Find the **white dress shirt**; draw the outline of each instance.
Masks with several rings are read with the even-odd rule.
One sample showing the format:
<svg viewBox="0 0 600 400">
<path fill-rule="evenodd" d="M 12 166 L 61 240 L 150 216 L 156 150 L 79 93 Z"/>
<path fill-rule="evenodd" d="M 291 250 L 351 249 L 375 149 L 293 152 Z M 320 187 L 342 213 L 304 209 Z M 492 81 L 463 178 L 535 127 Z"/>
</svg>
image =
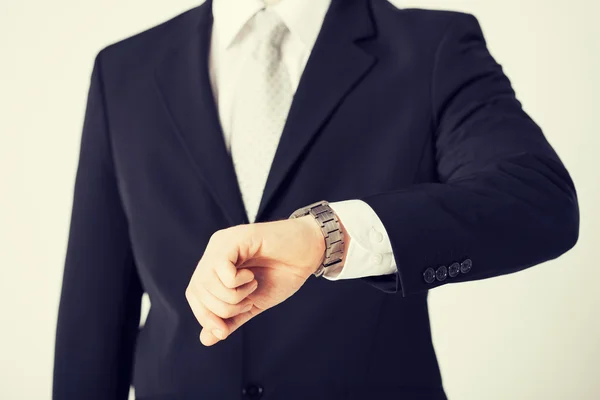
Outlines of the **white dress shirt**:
<svg viewBox="0 0 600 400">
<path fill-rule="evenodd" d="M 254 30 L 251 21 L 252 16 L 267 4 L 285 23 L 290 31 L 282 43 L 281 51 L 282 59 L 289 73 L 293 92 L 297 89 L 303 71 L 320 30 L 331 0 L 283 0 L 275 1 L 253 0 L 213 0 L 212 12 L 214 18 L 209 59 L 210 79 L 227 148 L 230 152 L 232 119 L 235 89 L 242 67 L 252 48 Z M 332 208 L 342 222 L 351 240 L 343 268 L 334 266 L 327 268 L 324 278 L 331 280 L 347 279 L 395 273 L 397 269 L 388 235 L 378 216 L 368 204 L 360 200 L 348 200 L 329 203 Z"/>
</svg>

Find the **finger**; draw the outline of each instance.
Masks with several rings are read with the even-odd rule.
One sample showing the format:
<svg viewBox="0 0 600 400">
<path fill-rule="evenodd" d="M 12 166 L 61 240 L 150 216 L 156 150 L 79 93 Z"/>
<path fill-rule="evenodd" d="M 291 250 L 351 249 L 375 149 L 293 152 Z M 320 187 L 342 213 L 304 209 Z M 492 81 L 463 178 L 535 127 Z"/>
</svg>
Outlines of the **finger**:
<svg viewBox="0 0 600 400">
<path fill-rule="evenodd" d="M 200 341 L 203 345 L 207 346 L 211 346 L 219 342 L 220 340 L 213 334 L 207 329 L 202 329 L 199 336 Z"/>
<path fill-rule="evenodd" d="M 208 331 L 213 332 L 218 339 L 225 339 L 229 334 L 229 328 L 222 318 L 217 316 L 202 304 L 197 295 L 190 291 L 186 291 L 186 296 L 191 309 L 192 309 L 194 315 L 202 327 L 208 329 Z"/>
<path fill-rule="evenodd" d="M 233 333 L 236 330 L 251 319 L 262 312 L 262 311 L 255 306 L 254 306 L 247 312 L 245 312 L 231 318 L 225 320 L 225 322 L 228 326 L 229 334 Z"/>
<path fill-rule="evenodd" d="M 257 315 L 261 312 L 257 307 L 253 307 L 249 312 L 246 312 L 232 318 L 225 320 L 225 322 L 229 328 L 229 336 L 236 330 L 251 319 Z M 206 346 L 210 346 L 220 341 L 211 331 L 207 329 L 203 329 L 200 334 L 200 341 Z"/>
<path fill-rule="evenodd" d="M 202 287 L 196 292 L 198 299 L 206 308 L 217 316 L 224 319 L 231 318 L 241 313 L 250 311 L 252 303 L 248 298 L 237 304 L 230 304 L 223 301 L 215 296 L 206 288 Z"/>
<path fill-rule="evenodd" d="M 206 288 L 209 292 L 217 298 L 226 303 L 231 304 L 237 304 L 241 302 L 249 295 L 257 289 L 258 283 L 255 279 L 243 285 L 233 289 L 228 288 L 223 285 L 217 277 L 219 284 L 215 285 L 207 285 Z"/>
<path fill-rule="evenodd" d="M 233 264 L 229 261 L 221 262 L 214 266 L 214 269 L 218 277 L 222 283 L 226 288 L 233 289 L 250 282 L 254 279 L 254 275 L 252 271 L 246 268 L 242 269 L 239 269 Z"/>
</svg>

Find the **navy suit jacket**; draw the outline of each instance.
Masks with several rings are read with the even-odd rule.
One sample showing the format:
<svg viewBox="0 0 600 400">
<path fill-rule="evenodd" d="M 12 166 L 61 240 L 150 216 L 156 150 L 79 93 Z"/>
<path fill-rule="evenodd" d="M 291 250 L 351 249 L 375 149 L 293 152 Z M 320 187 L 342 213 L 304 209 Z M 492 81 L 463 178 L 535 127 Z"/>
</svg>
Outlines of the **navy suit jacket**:
<svg viewBox="0 0 600 400">
<path fill-rule="evenodd" d="M 53 395 L 56 400 L 124 399 L 132 381 L 140 400 L 264 398 L 289 400 L 354 399 L 446 399 L 431 338 L 427 304 L 427 291 L 443 285 L 508 274 L 557 257 L 576 244 L 580 222 L 576 193 L 569 174 L 535 122 L 523 110 L 505 73 L 489 52 L 477 18 L 468 13 L 398 8 L 383 0 L 333 0 L 298 87 L 265 187 L 257 222 L 286 218 L 297 208 L 322 199 L 330 201 L 362 199 L 379 215 L 389 235 L 398 267 L 397 274 L 334 282 L 312 277 L 292 298 L 250 321 L 223 342 L 208 348 L 198 342 L 199 326 L 185 299 L 185 288 L 213 232 L 237 224 L 248 223 L 230 157 L 226 151 L 207 71 L 212 16 L 211 0 L 160 25 L 102 49 L 94 63 L 81 143 L 57 329 Z M 138 328 L 142 293 L 148 293 L 152 306 L 143 328 Z"/>
</svg>

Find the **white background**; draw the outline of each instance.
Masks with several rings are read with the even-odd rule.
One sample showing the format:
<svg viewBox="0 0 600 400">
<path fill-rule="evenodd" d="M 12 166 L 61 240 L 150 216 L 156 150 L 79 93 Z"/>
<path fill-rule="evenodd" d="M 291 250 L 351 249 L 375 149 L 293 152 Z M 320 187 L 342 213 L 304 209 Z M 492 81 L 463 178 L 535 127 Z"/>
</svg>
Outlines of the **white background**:
<svg viewBox="0 0 600 400">
<path fill-rule="evenodd" d="M 539 123 L 574 178 L 579 196 L 581 215 L 580 241 L 574 249 L 559 259 L 513 275 L 472 283 L 449 285 L 431 291 L 430 302 L 434 339 L 446 389 L 451 400 L 600 399 L 600 298 L 597 287 L 599 281 L 600 187 L 599 148 L 600 80 L 600 8 L 596 0 L 441 0 L 396 2 L 398 6 L 462 10 L 477 15 L 492 53 L 503 66 L 527 112 Z M 54 335 L 75 174 L 86 97 L 94 56 L 102 47 L 150 27 L 200 3 L 192 0 L 114 0 L 92 1 L 60 0 L 0 0 L 0 399 L 50 399 Z"/>
</svg>

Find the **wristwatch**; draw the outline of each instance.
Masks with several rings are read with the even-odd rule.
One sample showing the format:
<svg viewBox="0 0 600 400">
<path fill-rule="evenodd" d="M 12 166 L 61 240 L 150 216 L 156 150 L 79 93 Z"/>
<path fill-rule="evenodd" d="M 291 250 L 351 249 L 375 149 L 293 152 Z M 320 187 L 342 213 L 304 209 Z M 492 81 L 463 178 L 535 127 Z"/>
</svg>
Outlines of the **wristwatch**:
<svg viewBox="0 0 600 400">
<path fill-rule="evenodd" d="M 313 274 L 317 277 L 322 276 L 325 272 L 326 268 L 341 262 L 344 252 L 344 236 L 338 219 L 335 213 L 327 201 L 323 200 L 298 209 L 291 214 L 289 218 L 296 218 L 311 214 L 319 225 L 324 236 L 326 248 L 324 258 L 321 264 Z"/>
</svg>

